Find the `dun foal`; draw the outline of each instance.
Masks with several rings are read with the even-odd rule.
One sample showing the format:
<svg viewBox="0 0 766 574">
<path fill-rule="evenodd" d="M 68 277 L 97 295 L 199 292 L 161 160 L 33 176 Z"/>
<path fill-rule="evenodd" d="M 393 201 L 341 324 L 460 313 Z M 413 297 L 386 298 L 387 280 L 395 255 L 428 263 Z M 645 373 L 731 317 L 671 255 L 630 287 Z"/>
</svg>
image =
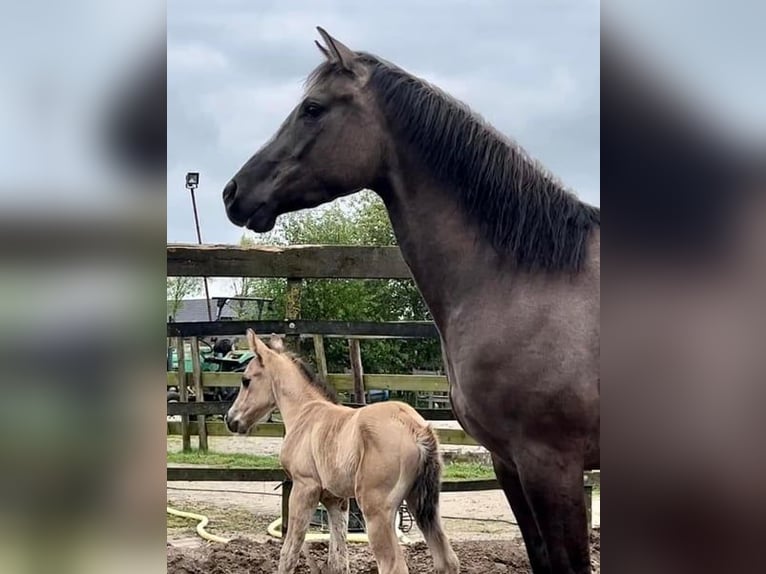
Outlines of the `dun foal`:
<svg viewBox="0 0 766 574">
<path fill-rule="evenodd" d="M 458 560 L 443 530 L 439 510 L 441 463 L 436 435 L 423 418 L 407 404 L 396 402 L 378 403 L 356 409 L 336 404 L 333 392 L 314 377 L 297 356 L 284 351 L 281 338 L 273 336 L 268 346 L 251 330 L 247 330 L 247 339 L 254 357 L 247 366 L 237 398 L 225 417 L 229 430 L 243 434 L 277 408 L 283 417 L 286 433 L 279 460 L 294 483 L 290 499 L 289 526 L 281 552 L 278 574 L 290 574 L 295 570 L 312 515 L 319 501 L 327 508 L 331 531 L 328 566 L 331 573 L 347 573 L 349 569 L 346 542 L 349 498 L 355 497 L 365 517 L 370 545 L 381 574 L 406 574 L 408 569 L 394 529 L 396 511 L 404 499 L 424 536 L 433 557 L 437 574 L 459 573 Z"/>
</svg>

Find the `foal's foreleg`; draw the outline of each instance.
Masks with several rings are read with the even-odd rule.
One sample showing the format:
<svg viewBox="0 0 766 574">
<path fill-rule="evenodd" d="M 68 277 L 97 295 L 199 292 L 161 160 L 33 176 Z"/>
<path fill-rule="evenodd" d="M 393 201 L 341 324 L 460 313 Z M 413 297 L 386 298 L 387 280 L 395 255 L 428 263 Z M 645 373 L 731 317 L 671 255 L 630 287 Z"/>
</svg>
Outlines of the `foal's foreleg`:
<svg viewBox="0 0 766 574">
<path fill-rule="evenodd" d="M 317 485 L 295 482 L 289 500 L 288 529 L 281 550 L 278 574 L 293 574 L 298 563 L 301 551 L 311 518 L 318 503 L 321 490 Z"/>
<path fill-rule="evenodd" d="M 347 543 L 349 503 L 348 499 L 343 499 L 331 497 L 326 497 L 322 501 L 328 511 L 330 531 L 329 553 L 327 567 L 327 574 L 347 574 L 349 570 Z"/>
</svg>

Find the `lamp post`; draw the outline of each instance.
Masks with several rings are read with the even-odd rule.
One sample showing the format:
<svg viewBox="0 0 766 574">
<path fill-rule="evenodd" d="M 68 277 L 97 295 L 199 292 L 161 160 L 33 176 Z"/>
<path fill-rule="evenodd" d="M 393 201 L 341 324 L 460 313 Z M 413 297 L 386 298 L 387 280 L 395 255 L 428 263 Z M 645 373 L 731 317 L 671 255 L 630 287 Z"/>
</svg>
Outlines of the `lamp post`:
<svg viewBox="0 0 766 574">
<path fill-rule="evenodd" d="M 199 245 L 202 245 L 202 240 L 201 236 L 199 219 L 197 209 L 195 191 L 199 183 L 199 172 L 187 172 L 185 179 L 185 187 L 190 191 L 191 195 L 196 230 L 198 242 Z M 212 312 L 210 305 L 209 287 L 208 286 L 207 277 L 203 277 L 204 288 L 205 292 L 208 319 L 212 322 Z"/>
</svg>

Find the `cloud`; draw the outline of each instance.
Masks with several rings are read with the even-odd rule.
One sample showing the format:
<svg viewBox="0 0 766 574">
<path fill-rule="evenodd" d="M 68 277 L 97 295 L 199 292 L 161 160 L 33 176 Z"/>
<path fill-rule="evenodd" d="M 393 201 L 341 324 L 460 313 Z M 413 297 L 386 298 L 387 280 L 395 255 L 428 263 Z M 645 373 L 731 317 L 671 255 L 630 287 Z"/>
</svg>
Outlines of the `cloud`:
<svg viewBox="0 0 766 574">
<path fill-rule="evenodd" d="M 301 96 L 303 79 L 321 60 L 313 41 L 318 36 L 314 26 L 321 25 L 352 48 L 377 54 L 428 80 L 467 103 L 502 132 L 518 142 L 588 202 L 599 204 L 599 2 L 559 0 L 430 0 L 377 3 L 302 0 L 253 2 L 244 0 L 211 3 L 204 0 L 171 0 L 168 4 L 168 98 L 169 161 L 168 241 L 193 239 L 192 219 L 182 185 L 185 170 L 198 170 L 203 175 L 199 193 L 204 240 L 218 242 L 235 241 L 242 234 L 225 217 L 219 193 L 227 180 L 274 132 Z"/>
</svg>

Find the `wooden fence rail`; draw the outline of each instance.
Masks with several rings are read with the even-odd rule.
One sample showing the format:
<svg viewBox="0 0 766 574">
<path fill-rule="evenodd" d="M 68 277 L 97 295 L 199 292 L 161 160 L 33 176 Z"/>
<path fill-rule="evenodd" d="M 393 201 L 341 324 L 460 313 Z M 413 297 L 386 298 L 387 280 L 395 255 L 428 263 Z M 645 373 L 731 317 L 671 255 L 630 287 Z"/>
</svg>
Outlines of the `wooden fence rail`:
<svg viewBox="0 0 766 574">
<path fill-rule="evenodd" d="M 171 467 L 167 468 L 167 482 L 184 481 L 206 481 L 225 482 L 229 481 L 248 482 L 281 482 L 284 487 L 282 491 L 282 514 L 283 536 L 286 531 L 289 508 L 289 495 L 291 483 L 282 469 L 223 468 L 207 467 Z M 493 490 L 501 489 L 499 483 L 493 479 L 481 480 L 444 480 L 441 484 L 441 492 L 469 492 Z M 585 472 L 584 477 L 584 486 L 588 525 L 592 528 L 592 501 L 594 487 L 600 486 L 600 472 Z"/>
<path fill-rule="evenodd" d="M 435 429 L 441 443 L 452 445 L 477 446 L 476 441 L 462 429 Z M 276 423 L 262 423 L 250 431 L 250 436 L 278 438 L 284 437 L 284 424 Z M 230 432 L 222 421 L 207 421 L 206 426 L 207 436 L 232 436 Z M 183 430 L 181 421 L 167 421 L 167 435 L 182 435 Z M 187 428 L 189 436 L 197 436 L 199 428 L 196 421 L 190 421 Z"/>
<path fill-rule="evenodd" d="M 167 403 L 167 416 L 173 416 L 188 415 L 192 416 L 207 415 L 205 416 L 219 415 L 223 415 L 231 405 L 233 401 L 213 401 L 209 402 L 189 402 L 185 403 L 177 402 Z M 454 412 L 450 409 L 444 409 L 416 408 L 415 410 L 425 419 L 431 421 L 450 421 L 455 420 Z M 354 408 L 358 408 L 365 405 L 352 403 L 341 403 L 345 406 Z"/>
<path fill-rule="evenodd" d="M 411 279 L 411 274 L 397 247 L 349 246 L 293 246 L 287 247 L 261 246 L 243 247 L 227 245 L 195 245 L 167 244 L 167 276 L 245 277 L 303 279 L 324 278 L 365 279 Z"/>
<path fill-rule="evenodd" d="M 449 387 L 446 376 L 441 375 L 363 374 L 364 387 L 368 390 L 411 391 L 418 392 L 441 392 L 448 391 Z M 242 374 L 234 372 L 203 372 L 201 376 L 204 387 L 239 387 Z M 353 391 L 353 374 L 340 374 L 332 373 L 327 375 L 327 381 L 338 391 Z M 180 381 L 176 371 L 168 371 L 167 376 L 167 386 L 177 386 Z M 187 385 L 192 384 L 192 373 L 184 373 L 184 379 Z"/>
<path fill-rule="evenodd" d="M 253 328 L 258 334 L 269 334 L 273 333 L 287 335 L 315 336 L 317 335 L 332 338 L 379 339 L 394 338 L 434 338 L 439 336 L 434 323 L 409 321 L 393 322 L 310 321 L 298 319 L 279 321 L 237 321 L 231 320 L 207 322 L 177 322 L 167 323 L 167 337 L 243 336 L 248 328 Z"/>
</svg>

